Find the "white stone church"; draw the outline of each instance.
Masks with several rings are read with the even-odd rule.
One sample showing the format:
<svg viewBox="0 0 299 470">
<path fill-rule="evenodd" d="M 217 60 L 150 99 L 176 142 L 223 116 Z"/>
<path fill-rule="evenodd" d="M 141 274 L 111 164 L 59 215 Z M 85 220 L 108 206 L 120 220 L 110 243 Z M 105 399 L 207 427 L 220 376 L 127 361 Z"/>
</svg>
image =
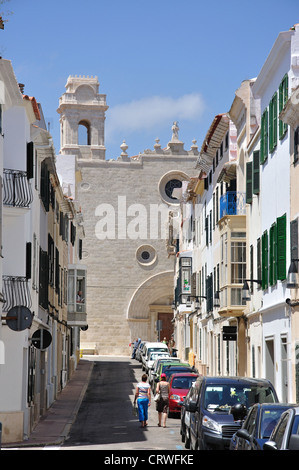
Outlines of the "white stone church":
<svg viewBox="0 0 299 470">
<path fill-rule="evenodd" d="M 66 91 L 59 100 L 59 107 L 61 134 L 61 147 L 57 162 L 65 169 L 72 163 L 76 169 L 75 196 L 78 200 L 83 214 L 85 235 L 83 242 L 82 260 L 87 267 L 87 279 L 85 293 L 87 308 L 88 329 L 81 334 L 81 349 L 94 354 L 107 355 L 128 355 L 132 352 L 129 344 L 137 337 L 146 340 L 169 339 L 172 332 L 172 308 L 174 281 L 174 258 L 167 252 L 165 231 L 169 212 L 179 210 L 179 202 L 173 192 L 173 188 L 179 188 L 183 182 L 195 175 L 195 166 L 198 155 L 198 149 L 195 141 L 189 151 L 184 150 L 184 145 L 179 139 L 177 122 L 173 123 L 168 144 L 163 149 L 157 139 L 153 150 L 147 150 L 134 157 L 128 157 L 125 141 L 121 147 L 121 155 L 113 160 L 105 160 L 105 115 L 108 108 L 105 94 L 99 94 L 98 77 L 69 76 L 66 85 Z M 79 144 L 79 135 L 83 128 L 86 138 L 85 145 Z M 157 320 L 162 320 L 162 331 L 157 331 Z"/>
</svg>

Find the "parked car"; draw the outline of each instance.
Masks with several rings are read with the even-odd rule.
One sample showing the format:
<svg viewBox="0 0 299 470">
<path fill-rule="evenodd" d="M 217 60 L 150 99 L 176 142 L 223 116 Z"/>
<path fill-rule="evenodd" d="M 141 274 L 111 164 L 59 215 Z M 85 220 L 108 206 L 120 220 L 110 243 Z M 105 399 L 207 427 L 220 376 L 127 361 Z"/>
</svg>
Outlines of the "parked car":
<svg viewBox="0 0 299 470">
<path fill-rule="evenodd" d="M 168 362 L 161 362 L 156 372 L 156 375 L 154 381 L 157 384 L 160 380 L 161 373 L 165 373 L 166 375 L 166 380 L 168 380 L 171 374 L 178 372 L 188 371 L 193 372 L 195 372 L 194 371 L 188 363 L 183 363 L 179 361 L 172 361 Z"/>
<path fill-rule="evenodd" d="M 149 371 L 149 382 L 152 388 L 153 394 L 156 386 L 156 384 L 155 379 L 157 375 L 157 372 L 161 363 L 176 363 L 181 362 L 179 358 L 167 357 L 168 358 L 164 357 L 166 358 L 157 359 L 150 370 Z"/>
<path fill-rule="evenodd" d="M 141 358 L 143 349 L 144 348 L 146 343 L 145 341 L 141 341 L 136 351 L 136 356 L 135 354 L 136 361 L 137 359 L 140 363 L 141 362 Z"/>
<path fill-rule="evenodd" d="M 297 406 L 286 411 L 281 415 L 280 419 L 277 424 L 271 435 L 269 440 L 264 443 L 263 448 L 265 450 L 299 450 L 299 407 Z"/>
<path fill-rule="evenodd" d="M 185 442 L 185 447 L 186 449 L 190 449 L 190 418 L 191 414 L 189 410 L 189 404 L 192 400 L 194 402 L 198 394 L 198 392 L 195 387 L 196 381 L 194 381 L 189 391 L 186 396 L 185 400 L 181 403 L 181 424 L 180 429 L 181 439 L 184 444 Z"/>
<path fill-rule="evenodd" d="M 181 406 L 185 398 L 193 383 L 197 378 L 199 374 L 186 372 L 182 372 L 180 373 L 175 373 L 171 375 L 170 380 L 169 405 L 168 416 L 176 415 L 176 416 L 180 415 L 181 411 Z"/>
<path fill-rule="evenodd" d="M 278 398 L 275 390 L 273 386 L 268 380 L 260 379 L 233 377 L 214 377 L 200 376 L 196 381 L 194 385 L 196 393 L 194 395 L 193 400 L 186 404 L 186 410 L 190 412 L 190 435 L 191 447 L 193 450 L 222 449 L 229 449 L 231 438 L 241 427 L 249 407 L 256 403 L 272 402 L 273 403 L 278 402 Z"/>
<path fill-rule="evenodd" d="M 147 342 L 143 348 L 141 353 L 141 357 L 142 369 L 146 371 L 146 364 L 149 357 L 150 352 L 157 351 L 168 353 L 170 353 L 166 344 L 161 342 Z"/>
<path fill-rule="evenodd" d="M 252 406 L 242 426 L 231 439 L 230 450 L 263 450 L 263 444 L 269 440 L 272 432 L 280 418 L 283 412 L 290 408 L 296 406 L 291 404 L 273 403 L 259 403 Z"/>
<path fill-rule="evenodd" d="M 165 351 L 161 352 L 154 351 L 149 354 L 149 358 L 146 363 L 145 368 L 146 371 L 149 375 L 150 370 L 151 370 L 153 365 L 157 359 L 162 358 L 160 359 L 170 358 L 170 353 Z"/>
<path fill-rule="evenodd" d="M 166 363 L 165 367 L 161 368 L 163 369 L 161 373 L 165 373 L 166 377 L 166 381 L 168 381 L 169 382 L 171 377 L 174 373 L 187 372 L 195 373 L 197 372 L 195 368 L 191 366 L 187 363 L 176 363 L 178 364 L 170 365 L 171 364 L 167 365 Z"/>
</svg>

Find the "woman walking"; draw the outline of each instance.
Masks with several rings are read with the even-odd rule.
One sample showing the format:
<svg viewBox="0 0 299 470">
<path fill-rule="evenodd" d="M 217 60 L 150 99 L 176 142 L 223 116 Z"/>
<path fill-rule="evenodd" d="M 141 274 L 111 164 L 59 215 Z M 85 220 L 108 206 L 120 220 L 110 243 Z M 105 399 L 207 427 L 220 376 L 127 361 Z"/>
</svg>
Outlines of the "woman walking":
<svg viewBox="0 0 299 470">
<path fill-rule="evenodd" d="M 169 392 L 170 388 L 169 384 L 166 380 L 166 376 L 163 372 L 161 375 L 160 382 L 157 384 L 156 393 L 160 393 L 160 398 L 157 402 L 157 406 L 156 408 L 158 412 L 158 426 L 162 427 L 161 426 L 161 422 L 163 421 L 163 426 L 165 429 L 166 425 L 166 421 L 169 402 Z"/>
<path fill-rule="evenodd" d="M 147 426 L 148 414 L 148 407 L 151 403 L 151 391 L 150 386 L 147 382 L 147 374 L 142 374 L 142 381 L 137 384 L 136 389 L 134 403 L 135 405 L 137 399 L 137 403 L 139 418 L 140 423 L 141 421 L 141 427 Z"/>
</svg>

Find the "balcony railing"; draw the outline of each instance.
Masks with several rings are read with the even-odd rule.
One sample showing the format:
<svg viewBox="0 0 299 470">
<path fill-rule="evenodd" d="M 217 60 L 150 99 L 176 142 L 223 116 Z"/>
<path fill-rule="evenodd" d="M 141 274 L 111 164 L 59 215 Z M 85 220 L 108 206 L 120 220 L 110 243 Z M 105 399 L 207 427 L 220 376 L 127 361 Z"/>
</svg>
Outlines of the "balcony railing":
<svg viewBox="0 0 299 470">
<path fill-rule="evenodd" d="M 8 312 L 12 308 L 16 306 L 24 306 L 30 309 L 32 304 L 28 282 L 27 277 L 11 276 L 3 276 L 3 296 L 5 300 L 2 307 L 3 312 Z"/>
<path fill-rule="evenodd" d="M 228 192 L 222 196 L 221 195 L 220 202 L 220 218 L 227 215 L 246 215 L 246 194 L 242 192 L 231 191 L 233 192 Z"/>
<path fill-rule="evenodd" d="M 27 172 L 19 170 L 3 169 L 3 204 L 15 207 L 28 207 L 32 202 L 33 198 L 31 185 L 27 177 Z"/>
</svg>

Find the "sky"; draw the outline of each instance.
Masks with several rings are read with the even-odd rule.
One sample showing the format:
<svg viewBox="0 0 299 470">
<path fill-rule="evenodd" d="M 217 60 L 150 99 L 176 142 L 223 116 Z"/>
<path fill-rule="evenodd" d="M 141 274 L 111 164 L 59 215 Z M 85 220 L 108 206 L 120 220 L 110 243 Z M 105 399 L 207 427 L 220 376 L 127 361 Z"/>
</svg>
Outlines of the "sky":
<svg viewBox="0 0 299 470">
<path fill-rule="evenodd" d="M 299 21 L 299 0 L 257 0 L 246 1 L 234 0 L 184 0 L 125 0 L 9 0 L 0 6 L 5 24 L 4 30 L 0 30 L 0 56 L 11 61 L 18 82 L 25 84 L 25 93 L 36 98 L 40 102 L 58 155 L 60 146 L 59 116 L 57 112 L 60 97 L 65 91 L 65 85 L 69 75 L 97 76 L 100 84 L 99 93 L 106 94 L 109 108 L 106 114 L 105 133 L 106 159 L 117 158 L 121 152 L 120 146 L 124 139 L 128 146 L 128 156 L 137 155 L 147 149 L 153 149 L 157 137 L 163 149 L 171 139 L 171 128 L 174 121 L 178 121 L 180 140 L 185 143 L 185 150 L 190 150 L 194 138 L 200 148 L 215 115 L 229 111 L 237 89 L 243 80 L 256 77 L 267 57 L 279 33 L 287 30 Z"/>
</svg>

